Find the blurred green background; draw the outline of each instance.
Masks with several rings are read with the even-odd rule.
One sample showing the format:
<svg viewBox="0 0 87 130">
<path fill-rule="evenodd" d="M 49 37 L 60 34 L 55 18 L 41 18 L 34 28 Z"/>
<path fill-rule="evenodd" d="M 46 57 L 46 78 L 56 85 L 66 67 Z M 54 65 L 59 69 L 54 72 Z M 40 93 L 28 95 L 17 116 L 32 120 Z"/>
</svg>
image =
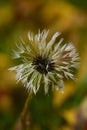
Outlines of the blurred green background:
<svg viewBox="0 0 87 130">
<path fill-rule="evenodd" d="M 27 126 L 27 130 L 87 130 L 87 1 L 85 0 L 0 0 L 0 130 L 21 130 L 20 125 L 16 122 L 23 108 L 25 101 L 27 97 L 27 92 L 21 84 L 16 84 L 15 76 L 15 72 L 8 72 L 8 68 L 14 65 L 12 58 L 12 48 L 14 48 L 15 44 L 20 41 L 20 37 L 23 37 L 23 39 L 26 39 L 29 30 L 36 32 L 40 29 L 40 30 L 44 29 L 50 29 L 50 35 L 57 31 L 62 32 L 63 37 L 68 41 L 72 41 L 75 45 L 79 53 L 80 57 L 80 67 L 77 75 L 79 80 L 76 82 L 71 81 L 65 83 L 65 92 L 66 93 L 62 94 L 57 91 L 51 92 L 46 96 L 43 91 L 37 93 L 32 99 L 30 103 L 29 110 L 28 121 Z"/>
</svg>

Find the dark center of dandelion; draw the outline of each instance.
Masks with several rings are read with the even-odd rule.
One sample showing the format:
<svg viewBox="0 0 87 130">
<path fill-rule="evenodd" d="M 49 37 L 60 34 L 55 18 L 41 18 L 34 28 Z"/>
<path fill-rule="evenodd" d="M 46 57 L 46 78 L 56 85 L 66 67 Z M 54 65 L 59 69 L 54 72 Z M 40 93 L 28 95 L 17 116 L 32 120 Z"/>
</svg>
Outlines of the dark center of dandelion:
<svg viewBox="0 0 87 130">
<path fill-rule="evenodd" d="M 47 74 L 48 72 L 52 72 L 54 69 L 54 64 L 53 60 L 51 60 L 45 57 L 39 56 L 37 57 L 33 60 L 34 69 L 35 68 L 39 73 L 43 74 Z"/>
</svg>

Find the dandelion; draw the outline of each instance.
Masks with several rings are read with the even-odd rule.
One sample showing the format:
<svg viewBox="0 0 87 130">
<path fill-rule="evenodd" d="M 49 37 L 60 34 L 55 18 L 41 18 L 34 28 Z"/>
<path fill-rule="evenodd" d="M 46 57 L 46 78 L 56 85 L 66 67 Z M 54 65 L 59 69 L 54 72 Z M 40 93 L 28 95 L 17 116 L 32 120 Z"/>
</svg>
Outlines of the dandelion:
<svg viewBox="0 0 87 130">
<path fill-rule="evenodd" d="M 17 82 L 21 81 L 26 89 L 35 93 L 36 94 L 40 87 L 44 86 L 45 93 L 48 93 L 49 87 L 58 90 L 63 93 L 64 91 L 64 79 L 75 79 L 73 72 L 73 68 L 74 70 L 78 68 L 78 61 L 79 57 L 77 52 L 73 44 L 72 43 L 64 44 L 63 43 L 63 39 L 62 37 L 58 43 L 56 43 L 56 39 L 60 34 L 61 33 L 57 32 L 52 36 L 51 40 L 47 43 L 46 39 L 48 35 L 49 31 L 45 30 L 41 31 L 43 32 L 37 31 L 39 32 L 35 35 L 31 32 L 28 33 L 28 41 L 27 45 L 22 39 L 20 44 L 17 44 L 17 50 L 14 51 L 14 58 L 17 60 L 21 59 L 22 63 L 14 67 L 10 68 L 10 70 L 15 70 L 16 72 L 16 76 Z"/>
</svg>

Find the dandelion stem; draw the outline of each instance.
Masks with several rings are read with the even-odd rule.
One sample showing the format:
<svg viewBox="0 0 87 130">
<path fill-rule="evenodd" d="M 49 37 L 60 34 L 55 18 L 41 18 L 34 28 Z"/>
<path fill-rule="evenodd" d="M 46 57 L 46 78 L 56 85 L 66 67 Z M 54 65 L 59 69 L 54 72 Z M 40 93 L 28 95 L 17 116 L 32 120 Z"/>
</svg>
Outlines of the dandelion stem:
<svg viewBox="0 0 87 130">
<path fill-rule="evenodd" d="M 26 117 L 28 113 L 28 109 L 30 101 L 32 97 L 32 93 L 30 92 L 25 102 L 25 104 L 23 110 L 21 114 L 21 120 L 22 126 L 22 130 L 26 130 Z"/>
</svg>

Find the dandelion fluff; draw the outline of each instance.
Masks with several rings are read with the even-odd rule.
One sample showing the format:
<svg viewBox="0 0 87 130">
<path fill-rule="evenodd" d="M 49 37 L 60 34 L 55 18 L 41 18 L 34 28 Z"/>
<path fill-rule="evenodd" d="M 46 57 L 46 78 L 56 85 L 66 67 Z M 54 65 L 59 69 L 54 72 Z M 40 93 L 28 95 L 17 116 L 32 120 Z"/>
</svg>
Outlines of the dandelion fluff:
<svg viewBox="0 0 87 130">
<path fill-rule="evenodd" d="M 18 46 L 17 44 L 17 50 L 15 50 L 13 51 L 15 60 L 22 59 L 22 63 L 12 68 L 9 69 L 11 70 L 15 70 L 16 72 L 16 78 L 17 82 L 21 81 L 26 89 L 29 91 L 33 91 L 36 94 L 38 91 L 40 87 L 45 87 L 44 88 L 45 93 L 48 93 L 49 87 L 54 88 L 62 93 L 64 92 L 64 79 L 75 79 L 75 77 L 71 70 L 72 69 L 77 69 L 79 64 L 78 62 L 79 58 L 78 54 L 73 44 L 72 43 L 66 44 L 62 44 L 63 38 L 61 38 L 59 42 L 55 44 L 56 37 L 57 38 L 60 34 L 61 33 L 57 32 L 52 36 L 51 40 L 47 43 L 46 44 L 46 39 L 48 35 L 49 31 L 45 30 L 44 30 L 41 32 L 40 33 L 40 29 L 36 35 L 35 35 L 31 32 L 28 33 L 28 44 L 25 44 L 22 39 L 21 42 Z M 43 86 L 42 85 L 43 82 Z"/>
</svg>

